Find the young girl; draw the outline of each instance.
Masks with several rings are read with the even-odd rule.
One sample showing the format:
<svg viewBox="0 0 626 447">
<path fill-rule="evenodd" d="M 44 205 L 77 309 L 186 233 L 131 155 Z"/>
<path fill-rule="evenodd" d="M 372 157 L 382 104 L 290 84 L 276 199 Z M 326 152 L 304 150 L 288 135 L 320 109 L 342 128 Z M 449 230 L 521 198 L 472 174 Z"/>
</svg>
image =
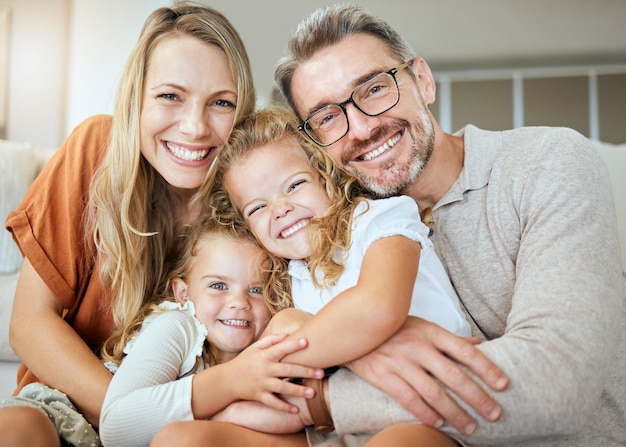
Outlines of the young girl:
<svg viewBox="0 0 626 447">
<path fill-rule="evenodd" d="M 428 238 L 429 230 L 420 220 L 416 203 L 406 196 L 370 201 L 367 191 L 357 179 L 339 171 L 324 151 L 314 146 L 298 134 L 296 117 L 283 109 L 274 108 L 261 111 L 247 119 L 235 129 L 213 167 L 212 190 L 200 192 L 217 218 L 224 222 L 244 221 L 268 251 L 290 261 L 282 265 L 291 278 L 294 307 L 314 315 L 286 339 L 306 338 L 309 343 L 307 348 L 286 356 L 283 360 L 304 365 L 326 367 L 345 364 L 376 348 L 401 327 L 408 314 L 430 320 L 459 335 L 470 336 L 470 328 L 460 308 L 456 294 Z M 328 410 L 316 411 L 324 402 L 319 392 L 316 399 L 307 400 L 314 424 L 333 429 Z M 248 421 L 233 409 L 234 422 L 261 430 L 273 430 L 258 413 Z M 449 445 L 450 439 L 435 432 L 434 437 L 442 437 L 442 445 Z M 429 431 L 427 427 L 414 425 L 408 430 Z M 396 427 L 404 433 L 405 427 Z"/>
<path fill-rule="evenodd" d="M 272 393 L 305 397 L 314 391 L 280 379 L 284 377 L 321 377 L 322 370 L 279 362 L 283 357 L 305 347 L 303 339 L 278 344 L 285 336 L 268 336 L 254 343 L 265 328 L 272 314 L 290 303 L 288 288 L 271 277 L 273 261 L 244 227 L 225 226 L 206 216 L 189 228 L 181 258 L 168 279 L 166 301 L 155 299 L 142 308 L 143 321 L 124 327 L 124 339 L 129 340 L 123 348 L 124 358 L 107 358 L 113 363 L 121 363 L 112 380 L 104 401 L 100 425 L 100 436 L 107 447 L 148 445 L 158 429 L 169 422 L 196 419 L 207 419 L 237 399 L 255 400 L 277 410 L 288 411 L 295 409 Z M 266 302 L 263 296 L 272 296 L 274 300 Z"/>
</svg>

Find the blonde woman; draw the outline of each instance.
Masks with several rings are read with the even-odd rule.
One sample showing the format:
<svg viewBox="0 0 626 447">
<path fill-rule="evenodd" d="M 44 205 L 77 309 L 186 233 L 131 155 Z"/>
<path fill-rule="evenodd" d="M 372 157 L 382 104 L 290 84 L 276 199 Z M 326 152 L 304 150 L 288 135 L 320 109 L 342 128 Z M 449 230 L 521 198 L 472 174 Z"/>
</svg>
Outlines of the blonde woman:
<svg viewBox="0 0 626 447">
<path fill-rule="evenodd" d="M 237 122 L 254 109 L 255 97 L 248 57 L 237 32 L 223 15 L 211 8 L 181 3 L 171 8 L 158 8 L 148 17 L 126 65 L 117 96 L 114 115 L 90 117 L 73 131 L 29 190 L 19 208 L 10 214 L 5 223 L 25 257 L 17 288 L 10 326 L 11 345 L 23 362 L 19 371 L 16 393 L 29 383 L 38 382 L 67 393 L 68 403 L 61 411 L 27 400 L 0 409 L 0 446 L 59 446 L 61 441 L 71 443 L 77 431 L 64 429 L 67 412 L 77 412 L 97 427 L 105 392 L 112 376 L 99 359 L 103 344 L 115 327 L 124 328 L 143 320 L 144 302 L 157 294 L 178 234 L 201 212 L 191 201 L 208 172 L 210 165 Z M 106 355 L 119 356 L 128 334 L 119 331 L 104 350 Z"/>
</svg>

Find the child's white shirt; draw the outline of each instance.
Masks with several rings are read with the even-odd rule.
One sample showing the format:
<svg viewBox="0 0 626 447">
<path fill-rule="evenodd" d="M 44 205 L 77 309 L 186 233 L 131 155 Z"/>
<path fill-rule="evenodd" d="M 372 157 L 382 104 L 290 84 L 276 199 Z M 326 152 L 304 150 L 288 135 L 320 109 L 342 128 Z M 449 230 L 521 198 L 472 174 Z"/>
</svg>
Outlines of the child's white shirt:
<svg viewBox="0 0 626 447">
<path fill-rule="evenodd" d="M 415 282 L 409 315 L 420 317 L 435 323 L 458 335 L 465 336 L 471 335 L 470 327 L 460 307 L 458 297 L 441 262 L 435 252 L 432 244 L 428 237 L 430 229 L 421 222 L 418 208 L 414 200 L 407 196 L 385 198 L 360 203 L 355 210 L 352 228 L 351 244 L 346 258 L 344 253 L 345 270 L 335 285 L 323 289 L 315 287 L 305 261 L 301 260 L 292 260 L 289 264 L 289 271 L 292 281 L 292 294 L 295 307 L 311 314 L 315 314 L 332 299 L 340 293 L 356 284 L 360 273 L 362 261 L 366 251 L 372 243 L 381 238 L 397 235 L 401 235 L 421 243 L 421 250 L 418 274 Z M 381 300 L 394 298 L 381 296 Z"/>
</svg>

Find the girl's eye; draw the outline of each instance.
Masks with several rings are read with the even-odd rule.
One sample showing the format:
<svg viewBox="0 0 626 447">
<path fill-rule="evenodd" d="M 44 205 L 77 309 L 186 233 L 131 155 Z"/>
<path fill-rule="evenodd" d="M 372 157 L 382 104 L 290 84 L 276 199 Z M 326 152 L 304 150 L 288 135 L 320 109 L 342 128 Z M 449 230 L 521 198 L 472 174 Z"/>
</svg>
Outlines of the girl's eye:
<svg viewBox="0 0 626 447">
<path fill-rule="evenodd" d="M 219 283 L 214 283 L 209 286 L 212 288 L 218 290 L 225 290 L 227 289 L 227 285 L 226 284 L 222 282 L 217 282 Z"/>
<path fill-rule="evenodd" d="M 260 287 L 251 287 L 249 290 L 250 293 L 255 294 L 263 294 L 263 289 Z"/>
<path fill-rule="evenodd" d="M 291 191 L 297 188 L 301 185 L 305 183 L 305 180 L 299 180 L 297 181 L 296 181 L 290 185 L 289 190 Z"/>
<path fill-rule="evenodd" d="M 250 209 L 248 213 L 247 212 L 247 217 L 249 217 L 251 216 L 258 211 L 264 208 L 266 206 L 264 205 L 258 205 Z"/>
</svg>

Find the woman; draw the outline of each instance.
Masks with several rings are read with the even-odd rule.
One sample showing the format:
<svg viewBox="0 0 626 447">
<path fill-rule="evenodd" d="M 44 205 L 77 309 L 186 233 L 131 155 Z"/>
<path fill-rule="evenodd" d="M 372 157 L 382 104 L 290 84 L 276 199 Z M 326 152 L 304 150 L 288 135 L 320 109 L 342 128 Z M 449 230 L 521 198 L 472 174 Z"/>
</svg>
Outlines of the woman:
<svg viewBox="0 0 626 447">
<path fill-rule="evenodd" d="M 181 228 L 200 214 L 191 200 L 206 175 L 212 161 L 236 122 L 254 109 L 255 97 L 248 57 L 238 34 L 223 15 L 207 7 L 182 4 L 156 10 L 147 18 L 137 44 L 129 58 L 118 92 L 114 116 L 98 116 L 88 119 L 74 130 L 29 190 L 19 208 L 8 216 L 6 224 L 25 257 L 17 288 L 10 326 L 12 346 L 24 363 L 20 366 L 18 389 L 31 382 L 39 381 L 63 391 L 92 425 L 97 426 L 103 400 L 111 375 L 97 357 L 113 326 L 124 327 L 127 321 L 139 320 L 143 301 L 157 292 Z M 59 446 L 61 433 L 54 413 L 23 405 L 0 408 L 0 446 Z M 117 299 L 124 295 L 124 307 Z"/>
</svg>

